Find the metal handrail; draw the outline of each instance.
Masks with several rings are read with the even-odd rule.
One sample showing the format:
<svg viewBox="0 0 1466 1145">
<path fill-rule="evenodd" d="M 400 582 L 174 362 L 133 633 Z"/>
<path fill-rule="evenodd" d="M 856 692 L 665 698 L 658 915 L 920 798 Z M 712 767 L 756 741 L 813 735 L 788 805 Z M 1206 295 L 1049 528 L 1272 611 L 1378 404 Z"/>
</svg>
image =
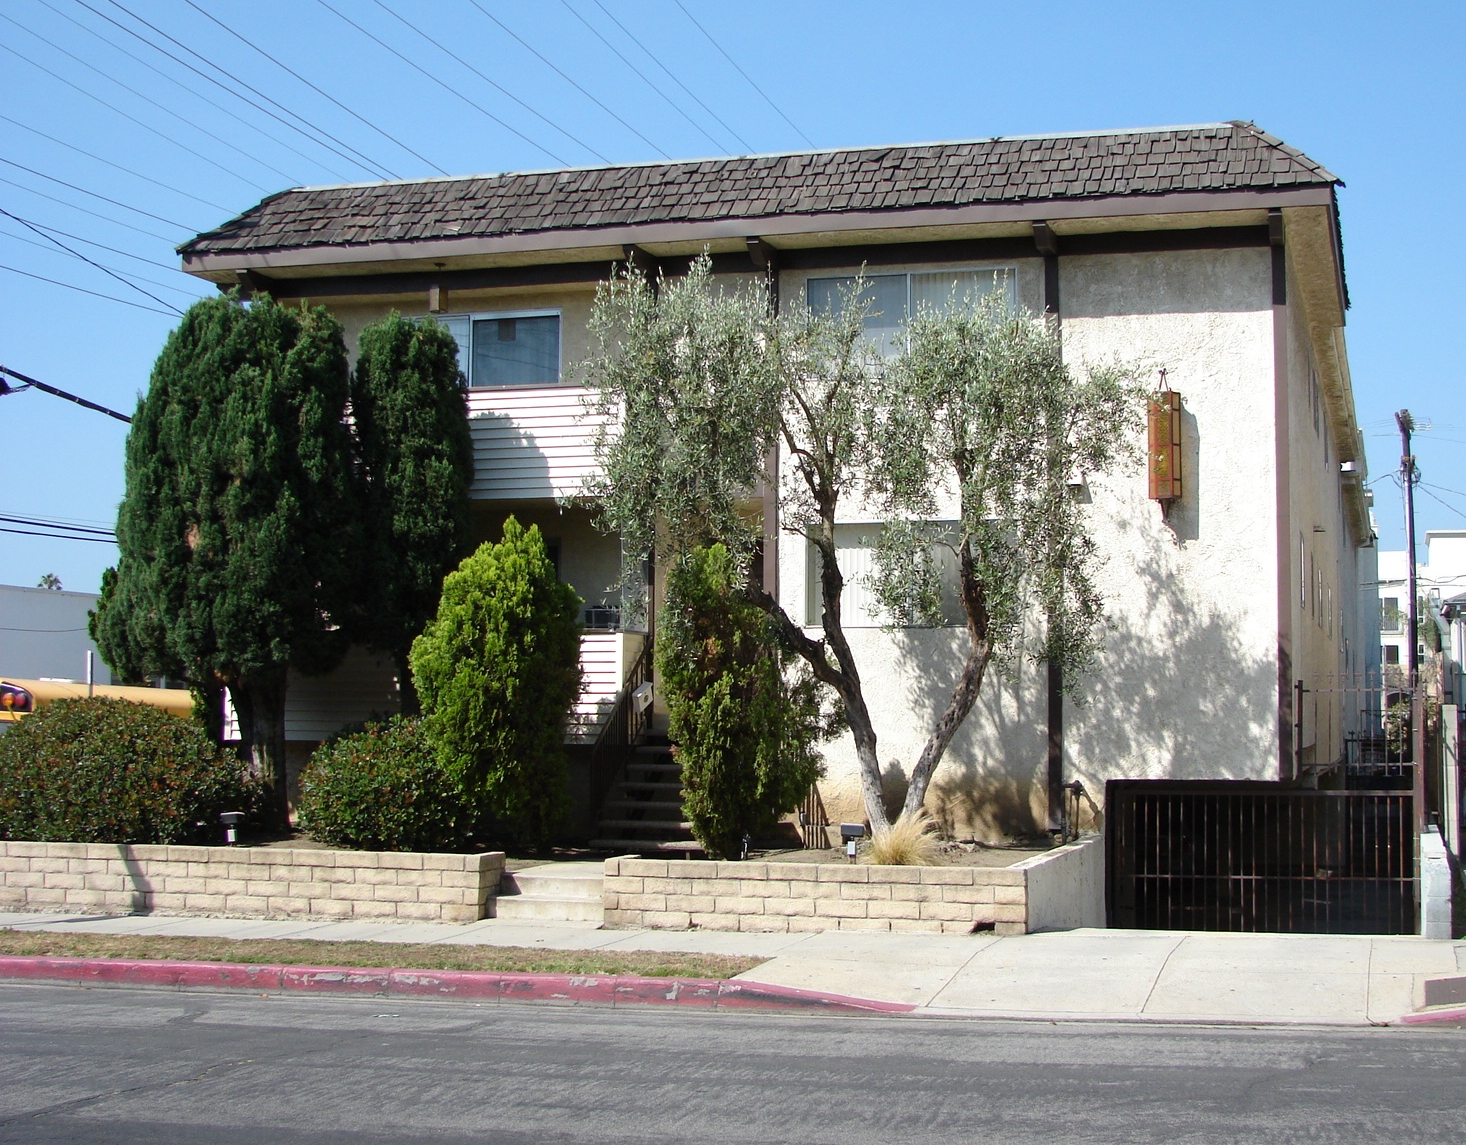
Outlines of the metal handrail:
<svg viewBox="0 0 1466 1145">
<path fill-rule="evenodd" d="M 639 713 L 632 702 L 634 692 L 651 679 L 653 662 L 653 639 L 649 633 L 627 676 L 613 706 L 592 747 L 590 766 L 592 789 L 592 805 L 599 809 L 612 785 L 618 765 L 624 762 L 624 753 L 649 726 L 651 718 L 651 704 Z"/>
</svg>

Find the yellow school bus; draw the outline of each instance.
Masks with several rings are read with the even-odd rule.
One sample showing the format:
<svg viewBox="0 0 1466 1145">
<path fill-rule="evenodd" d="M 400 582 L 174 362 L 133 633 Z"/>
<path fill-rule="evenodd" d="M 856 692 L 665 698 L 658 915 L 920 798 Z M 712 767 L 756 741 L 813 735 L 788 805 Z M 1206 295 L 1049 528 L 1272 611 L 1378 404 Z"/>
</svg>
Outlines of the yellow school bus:
<svg viewBox="0 0 1466 1145">
<path fill-rule="evenodd" d="M 65 681 L 35 680 L 0 677 L 0 729 L 57 700 L 83 698 L 94 696 L 126 700 L 157 707 L 171 714 L 184 717 L 190 716 L 193 708 L 192 694 L 188 690 L 125 686 L 95 685 Z"/>
</svg>

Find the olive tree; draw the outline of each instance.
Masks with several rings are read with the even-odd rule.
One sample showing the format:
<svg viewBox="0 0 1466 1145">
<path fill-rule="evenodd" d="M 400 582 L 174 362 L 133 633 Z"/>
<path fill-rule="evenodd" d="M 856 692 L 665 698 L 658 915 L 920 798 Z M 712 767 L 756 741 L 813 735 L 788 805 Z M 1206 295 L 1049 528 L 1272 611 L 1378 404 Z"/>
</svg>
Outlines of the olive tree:
<svg viewBox="0 0 1466 1145">
<path fill-rule="evenodd" d="M 875 503 L 886 510 L 875 587 L 895 623 L 938 623 L 935 545 L 950 551 L 968 644 L 947 706 L 930 732 L 908 788 L 905 809 L 918 809 L 951 739 L 970 712 L 993 661 L 1043 655 L 1082 669 L 1093 657 L 1103 611 L 1092 576 L 1098 556 L 1067 480 L 1115 464 L 1139 420 L 1139 394 L 1123 368 L 1067 368 L 1053 328 L 990 303 L 919 315 L 908 325 L 906 349 L 892 362 L 880 357 L 865 334 L 864 283 L 859 279 L 832 313 L 799 308 L 777 317 L 757 284 L 719 285 L 705 256 L 683 277 L 652 286 L 633 273 L 620 274 L 599 288 L 591 325 L 600 347 L 585 367 L 608 425 L 597 442 L 603 476 L 588 491 L 632 558 L 653 550 L 664 560 L 697 545 L 718 541 L 747 558 L 757 545 L 753 492 L 765 483 L 778 483 L 781 530 L 805 538 L 819 556 L 820 635 L 809 635 L 765 589 L 746 579 L 747 597 L 765 612 L 781 638 L 835 694 L 858 756 L 866 813 L 874 827 L 887 825 L 877 740 L 858 663 L 845 633 L 836 531 L 842 505 Z M 1025 616 L 1052 616 L 1038 643 L 1026 639 Z M 936 512 L 946 489 L 957 494 L 956 524 Z"/>
</svg>

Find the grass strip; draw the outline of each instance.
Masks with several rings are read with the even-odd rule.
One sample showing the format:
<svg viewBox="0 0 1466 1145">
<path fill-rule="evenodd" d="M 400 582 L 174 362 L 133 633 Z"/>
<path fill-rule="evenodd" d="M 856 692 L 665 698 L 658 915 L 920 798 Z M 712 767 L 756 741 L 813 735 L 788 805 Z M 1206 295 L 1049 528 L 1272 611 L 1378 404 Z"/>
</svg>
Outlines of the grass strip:
<svg viewBox="0 0 1466 1145">
<path fill-rule="evenodd" d="M 707 954 L 636 951 L 580 951 L 502 946 L 351 941 L 338 942 L 304 939 L 236 939 L 167 935 L 125 935 L 61 933 L 0 928 L 0 955 L 193 961 L 409 969 L 441 969 L 500 972 L 726 979 L 755 967 L 766 959 Z"/>
</svg>

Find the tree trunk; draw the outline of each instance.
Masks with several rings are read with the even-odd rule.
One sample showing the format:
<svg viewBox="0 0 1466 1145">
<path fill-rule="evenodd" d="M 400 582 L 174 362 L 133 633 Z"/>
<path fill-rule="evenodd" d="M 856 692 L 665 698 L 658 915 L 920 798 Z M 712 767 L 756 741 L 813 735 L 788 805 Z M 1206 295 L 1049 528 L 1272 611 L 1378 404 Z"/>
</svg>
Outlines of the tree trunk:
<svg viewBox="0 0 1466 1145">
<path fill-rule="evenodd" d="M 404 650 L 394 657 L 398 683 L 400 711 L 404 717 L 415 717 L 422 714 L 420 700 L 413 681 L 409 663 L 409 653 Z"/>
<path fill-rule="evenodd" d="M 933 729 L 913 770 L 901 813 L 902 817 L 916 814 L 921 810 L 932 777 L 953 737 L 970 712 L 978 696 L 993 651 L 987 641 L 973 641 L 947 707 Z"/>
<path fill-rule="evenodd" d="M 288 779 L 285 732 L 286 671 L 284 666 L 251 674 L 240 679 L 235 695 L 236 711 L 240 719 L 242 739 L 248 744 L 251 763 L 256 775 L 263 780 L 270 792 L 270 803 L 275 825 L 282 829 L 288 826 Z"/>
</svg>

